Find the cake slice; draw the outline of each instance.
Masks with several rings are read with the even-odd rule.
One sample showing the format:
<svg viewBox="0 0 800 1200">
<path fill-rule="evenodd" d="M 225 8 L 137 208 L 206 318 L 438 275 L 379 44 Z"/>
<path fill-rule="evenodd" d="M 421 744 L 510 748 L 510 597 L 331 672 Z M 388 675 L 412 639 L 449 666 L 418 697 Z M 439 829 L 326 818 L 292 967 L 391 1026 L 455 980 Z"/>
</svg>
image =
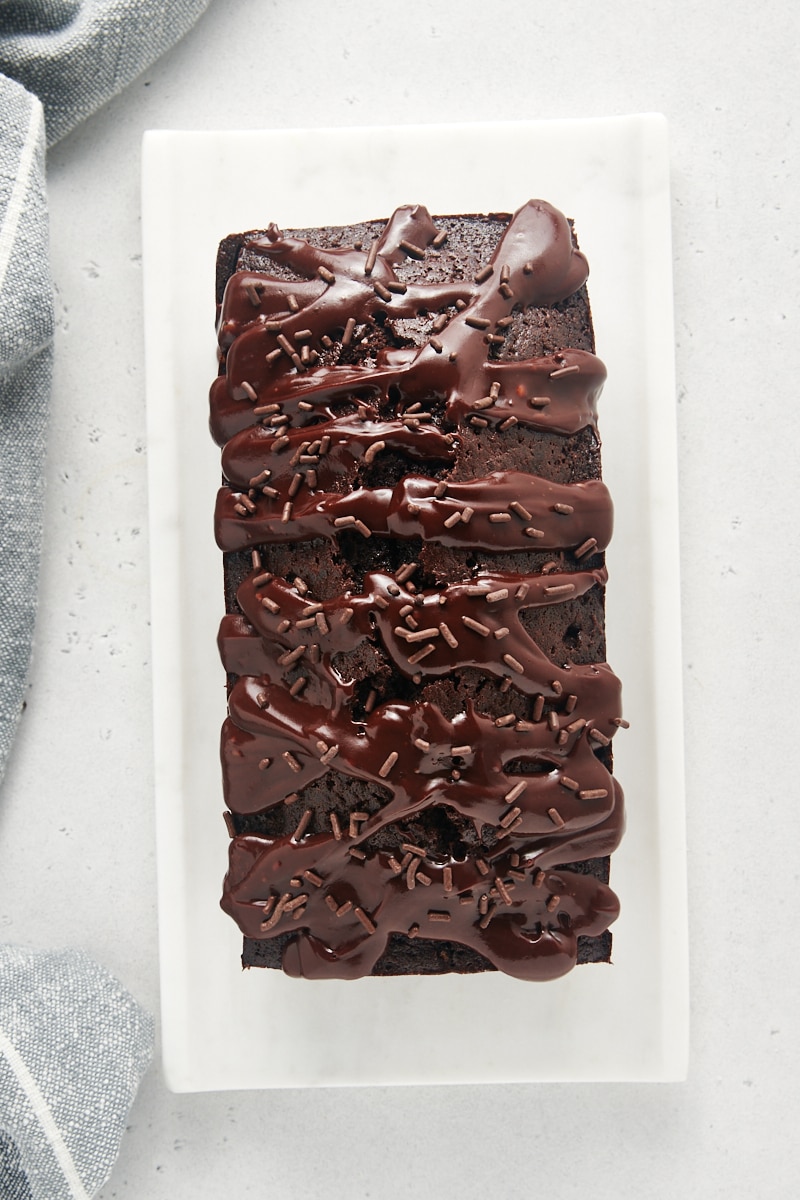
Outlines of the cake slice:
<svg viewBox="0 0 800 1200">
<path fill-rule="evenodd" d="M 611 739 L 622 721 L 619 683 L 604 659 L 604 551 L 612 532 L 612 504 L 602 479 L 596 417 L 606 370 L 596 356 L 585 284 L 588 269 L 567 219 L 547 203 L 532 200 L 512 215 L 431 217 L 421 206 L 400 207 L 387 221 L 283 233 L 275 227 L 226 238 L 219 248 L 217 281 L 220 372 L 211 389 L 211 430 L 223 453 L 215 526 L 224 561 L 226 607 L 218 642 L 229 685 L 229 714 L 221 735 L 230 860 L 221 904 L 244 932 L 243 962 L 309 978 L 501 970 L 526 981 L 558 977 L 578 962 L 608 961 L 618 901 L 608 886 L 608 858 L 623 830 L 623 797 L 611 770 Z"/>
</svg>

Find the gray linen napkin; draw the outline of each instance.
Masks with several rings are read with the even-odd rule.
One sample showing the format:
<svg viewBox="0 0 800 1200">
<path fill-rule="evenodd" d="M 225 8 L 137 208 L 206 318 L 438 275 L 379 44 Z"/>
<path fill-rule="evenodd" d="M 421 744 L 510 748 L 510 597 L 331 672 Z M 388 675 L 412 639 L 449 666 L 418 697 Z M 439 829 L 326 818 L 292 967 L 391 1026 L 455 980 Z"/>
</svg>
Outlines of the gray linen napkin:
<svg viewBox="0 0 800 1200">
<path fill-rule="evenodd" d="M 41 536 L 45 428 L 52 367 L 53 304 L 47 248 L 48 225 L 44 184 L 44 129 L 41 104 L 20 85 L 0 76 L 0 780 L 21 709 L 33 631 Z"/>
<path fill-rule="evenodd" d="M 0 0 L 0 781 L 22 708 L 33 635 L 41 542 L 45 437 L 53 358 L 53 309 L 45 180 L 45 149 L 117 92 L 186 31 L 210 0 Z M 76 951 L 45 953 L 0 946 L 0 1199 L 5 1200 L 86 1200 L 102 1186 L 111 1171 L 129 1108 L 152 1052 L 152 1020 L 104 970 Z"/>
<path fill-rule="evenodd" d="M 45 109 L 48 144 L 52 145 L 124 87 L 184 34 L 208 5 L 209 0 L 0 0 L 0 73 L 18 81 L 39 98 Z"/>
<path fill-rule="evenodd" d="M 40 545 L 45 428 L 52 367 L 53 310 L 47 239 L 48 228 L 44 174 L 44 143 L 52 144 L 122 88 L 184 34 L 206 7 L 210 0 L 0 0 L 0 781 L 21 710 L 34 626 Z"/>
<path fill-rule="evenodd" d="M 110 975 L 77 950 L 52 953 L 0 946 L 0 1196 L 5 1200 L 86 1200 L 104 1184 L 115 1160 L 127 1113 L 152 1054 L 153 1022 Z"/>
</svg>

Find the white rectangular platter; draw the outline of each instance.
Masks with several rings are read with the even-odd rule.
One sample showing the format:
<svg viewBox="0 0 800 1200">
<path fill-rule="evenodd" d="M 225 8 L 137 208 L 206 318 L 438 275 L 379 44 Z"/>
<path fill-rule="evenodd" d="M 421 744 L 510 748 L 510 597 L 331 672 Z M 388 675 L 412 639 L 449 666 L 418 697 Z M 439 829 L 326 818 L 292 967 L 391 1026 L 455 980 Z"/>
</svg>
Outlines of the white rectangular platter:
<svg viewBox="0 0 800 1200">
<path fill-rule="evenodd" d="M 148 132 L 144 141 L 143 218 L 152 567 L 154 705 L 163 1049 L 167 1081 L 174 1091 L 277 1087 L 521 1081 L 673 1080 L 685 1077 L 688 1036 L 687 940 L 669 178 L 666 124 L 657 114 L 605 119 L 503 124 L 234 132 Z M 217 734 L 225 713 L 225 678 L 214 645 L 222 607 L 222 562 L 211 531 L 220 460 L 207 431 L 207 391 L 215 374 L 214 277 L 217 243 L 227 233 L 254 228 L 330 225 L 389 215 L 398 204 L 422 202 L 433 214 L 514 210 L 531 197 L 546 198 L 572 217 L 592 269 L 589 285 L 598 349 L 609 375 L 601 405 L 604 475 L 616 502 L 616 531 L 608 557 L 608 657 L 622 681 L 630 729 L 615 738 L 615 769 L 628 797 L 628 830 L 612 864 L 612 884 L 623 904 L 614 932 L 613 964 L 579 967 L 563 979 L 537 986 L 497 974 L 312 983 L 239 966 L 241 934 L 217 906 L 227 860 Z"/>
</svg>

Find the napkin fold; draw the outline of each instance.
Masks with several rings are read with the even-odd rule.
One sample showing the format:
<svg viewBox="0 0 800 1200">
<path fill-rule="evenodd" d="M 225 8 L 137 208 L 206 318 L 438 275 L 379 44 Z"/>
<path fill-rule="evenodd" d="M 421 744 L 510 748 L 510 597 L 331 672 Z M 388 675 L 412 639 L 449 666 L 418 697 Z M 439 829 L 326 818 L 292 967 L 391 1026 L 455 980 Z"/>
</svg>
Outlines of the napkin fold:
<svg viewBox="0 0 800 1200">
<path fill-rule="evenodd" d="M 147 66 L 184 35 L 207 6 L 210 0 L 0 0 L 0 73 L 18 81 L 41 100 L 45 110 L 48 144 L 53 144 L 135 78 Z"/>
<path fill-rule="evenodd" d="M 0 0 L 0 781 L 24 703 L 35 617 L 41 540 L 46 426 L 53 365 L 53 301 L 49 259 L 45 166 L 46 149 L 116 93 L 188 30 L 210 0 Z M 129 1108 L 152 1053 L 153 1021 L 107 972 L 77 950 L 47 953 L 0 945 L 0 1199 L 5 1200 L 86 1200 L 103 1185 L 113 1166 Z"/>
<path fill-rule="evenodd" d="M 41 103 L 20 85 L 0 75 L 0 780 L 22 708 L 35 618 L 42 521 L 45 433 L 53 360 L 53 305 L 48 254 L 48 224 L 44 177 L 44 123 Z"/>
<path fill-rule="evenodd" d="M 129 1109 L 152 1054 L 153 1021 L 110 974 L 76 949 L 51 953 L 6 945 L 0 948 L 0 1196 L 5 1200 L 86 1200 L 104 1184 L 113 1166 Z"/>
<path fill-rule="evenodd" d="M 127 84 L 184 34 L 207 6 L 210 0 L 0 0 L 0 781 L 22 708 L 34 626 L 40 550 L 46 419 L 52 372 L 53 307 L 48 248 L 48 225 L 44 174 L 45 150 Z"/>
</svg>

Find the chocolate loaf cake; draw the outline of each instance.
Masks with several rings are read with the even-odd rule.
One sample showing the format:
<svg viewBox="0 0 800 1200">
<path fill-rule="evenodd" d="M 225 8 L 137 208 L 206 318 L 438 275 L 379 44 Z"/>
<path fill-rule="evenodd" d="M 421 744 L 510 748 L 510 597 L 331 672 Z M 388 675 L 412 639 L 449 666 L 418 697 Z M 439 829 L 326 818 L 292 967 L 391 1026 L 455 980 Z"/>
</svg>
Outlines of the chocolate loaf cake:
<svg viewBox="0 0 800 1200">
<path fill-rule="evenodd" d="M 515 213 L 432 218 L 422 206 L 399 207 L 388 221 L 284 233 L 275 227 L 226 238 L 219 248 L 217 284 L 220 372 L 211 389 L 211 430 L 223 450 L 215 529 L 224 560 L 226 610 L 218 644 L 228 679 L 229 713 L 221 734 L 230 859 L 221 903 L 245 934 L 243 962 L 309 978 L 501 970 L 524 980 L 556 978 L 578 962 L 608 961 L 618 901 L 608 886 L 608 858 L 623 830 L 623 793 L 611 773 L 611 739 L 622 721 L 619 683 L 605 661 L 603 553 L 612 531 L 612 505 L 602 479 L 595 410 L 606 372 L 594 351 L 584 260 L 569 222 L 549 204 L 532 200 Z"/>
</svg>

